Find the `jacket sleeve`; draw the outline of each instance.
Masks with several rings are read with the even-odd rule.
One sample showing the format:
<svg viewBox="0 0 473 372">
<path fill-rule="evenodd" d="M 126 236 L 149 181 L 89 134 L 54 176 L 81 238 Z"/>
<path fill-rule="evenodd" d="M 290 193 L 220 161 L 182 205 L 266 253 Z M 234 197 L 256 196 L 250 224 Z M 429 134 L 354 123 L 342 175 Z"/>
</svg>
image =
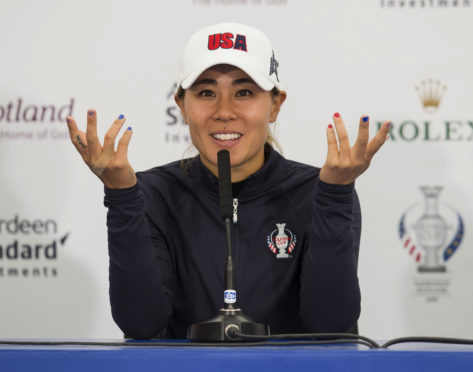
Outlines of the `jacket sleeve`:
<svg viewBox="0 0 473 372">
<path fill-rule="evenodd" d="M 360 312 L 360 292 L 357 274 L 357 266 L 361 226 L 361 215 L 359 203 L 353 184 L 349 185 L 329 185 L 317 179 L 315 198 L 312 213 L 313 224 L 311 230 L 308 246 L 304 253 L 301 272 L 300 315 L 304 324 L 309 332 L 345 332 L 357 322 Z"/>
<path fill-rule="evenodd" d="M 138 184 L 131 188 L 118 190 L 114 189 L 105 189 L 105 196 L 104 203 L 108 210 L 107 219 L 109 254 L 110 261 L 109 268 L 109 276 L 110 286 L 109 290 L 112 316 L 114 320 L 127 337 L 142 339 L 152 338 L 165 327 L 170 315 L 170 293 L 171 259 L 162 234 L 152 224 L 146 212 L 143 194 Z"/>
</svg>

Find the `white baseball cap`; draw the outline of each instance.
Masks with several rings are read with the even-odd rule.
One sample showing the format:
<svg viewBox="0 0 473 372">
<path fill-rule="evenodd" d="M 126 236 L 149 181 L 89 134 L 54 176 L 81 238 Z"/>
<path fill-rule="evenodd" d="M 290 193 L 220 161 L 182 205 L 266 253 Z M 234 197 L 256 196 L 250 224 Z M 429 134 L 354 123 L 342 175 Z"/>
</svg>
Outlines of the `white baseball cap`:
<svg viewBox="0 0 473 372">
<path fill-rule="evenodd" d="M 249 75 L 259 87 L 268 91 L 275 88 L 283 90 L 279 81 L 278 70 L 279 63 L 276 59 L 274 50 L 268 37 L 258 29 L 246 25 L 235 23 L 221 23 L 198 30 L 189 40 L 184 49 L 179 67 L 179 85 L 184 89 L 189 88 L 202 73 L 210 67 L 221 64 L 228 64 L 239 68 Z"/>
</svg>

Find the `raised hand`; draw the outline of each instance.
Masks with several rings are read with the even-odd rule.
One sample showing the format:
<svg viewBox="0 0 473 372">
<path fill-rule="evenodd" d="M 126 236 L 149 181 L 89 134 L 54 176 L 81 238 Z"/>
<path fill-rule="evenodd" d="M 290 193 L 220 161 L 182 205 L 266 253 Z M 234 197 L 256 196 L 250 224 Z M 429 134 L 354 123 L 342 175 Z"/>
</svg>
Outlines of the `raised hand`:
<svg viewBox="0 0 473 372">
<path fill-rule="evenodd" d="M 117 149 L 115 151 L 115 141 L 118 134 L 126 119 L 122 114 L 116 119 L 106 133 L 104 138 L 103 147 L 97 136 L 97 115 L 94 109 L 90 109 L 87 113 L 87 126 L 86 133 L 79 131 L 75 121 L 71 116 L 66 118 L 71 140 L 84 161 L 103 183 L 108 188 L 120 189 L 134 186 L 137 182 L 135 173 L 128 161 L 127 155 L 128 147 L 132 134 L 132 130 L 130 126 L 124 133 L 118 143 Z"/>
<path fill-rule="evenodd" d="M 360 118 L 358 137 L 353 147 L 350 146 L 346 129 L 342 119 L 338 113 L 334 113 L 333 117 L 335 128 L 330 124 L 327 129 L 327 134 L 328 150 L 327 159 L 320 172 L 319 179 L 330 184 L 335 184 L 344 185 L 353 183 L 359 175 L 360 175 L 368 168 L 373 157 L 388 138 L 388 132 L 390 125 L 389 121 L 384 122 L 377 134 L 369 141 L 369 119 L 367 115 Z"/>
</svg>

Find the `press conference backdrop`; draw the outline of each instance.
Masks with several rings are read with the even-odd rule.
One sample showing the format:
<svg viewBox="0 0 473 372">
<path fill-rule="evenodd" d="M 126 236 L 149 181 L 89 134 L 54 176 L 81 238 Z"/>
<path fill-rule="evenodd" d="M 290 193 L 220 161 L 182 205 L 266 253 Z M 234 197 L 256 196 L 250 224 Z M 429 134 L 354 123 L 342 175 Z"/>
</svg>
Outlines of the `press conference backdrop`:
<svg viewBox="0 0 473 372">
<path fill-rule="evenodd" d="M 104 1 L 4 0 L 0 4 L 0 202 L 0 337 L 118 337 L 122 335 L 111 319 L 108 297 L 108 257 L 102 185 L 84 164 L 69 140 L 64 117 L 72 114 L 84 130 L 87 108 L 94 107 L 98 111 L 100 137 L 119 114 L 124 114 L 134 130 L 128 157 L 136 170 L 143 170 L 191 155 L 188 132 L 173 101 L 179 56 L 186 39 L 200 27 L 222 21 L 235 21 L 257 26 L 267 33 L 275 45 L 280 78 L 289 95 L 274 129 L 286 157 L 321 167 L 326 155 L 325 129 L 335 111 L 342 114 L 354 142 L 360 115 L 370 114 L 372 136 L 384 119 L 393 121 L 389 140 L 376 156 L 369 170 L 356 181 L 364 215 L 359 270 L 362 297 L 361 334 L 382 339 L 413 335 L 473 337 L 473 230 L 473 68 L 473 7 L 470 0 L 393 0 L 333 1 L 259 0 Z M 254 246 L 265 245 L 269 231 L 262 231 Z"/>
</svg>

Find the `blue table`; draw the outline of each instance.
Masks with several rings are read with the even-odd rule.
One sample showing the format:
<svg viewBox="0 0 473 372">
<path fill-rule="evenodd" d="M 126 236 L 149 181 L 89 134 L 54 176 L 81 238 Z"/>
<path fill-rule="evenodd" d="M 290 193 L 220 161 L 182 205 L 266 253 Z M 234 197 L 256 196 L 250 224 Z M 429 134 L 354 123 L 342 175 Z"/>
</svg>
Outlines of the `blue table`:
<svg viewBox="0 0 473 372">
<path fill-rule="evenodd" d="M 388 349 L 369 349 L 363 345 L 297 346 L 206 347 L 161 346 L 157 347 L 133 346 L 114 347 L 86 346 L 26 346 L 0 345 L 0 372 L 27 371 L 116 371 L 237 371 L 241 372 L 252 371 L 374 371 L 378 372 L 393 371 L 473 371 L 473 346 L 426 344 L 410 344 L 394 345 Z"/>
</svg>

